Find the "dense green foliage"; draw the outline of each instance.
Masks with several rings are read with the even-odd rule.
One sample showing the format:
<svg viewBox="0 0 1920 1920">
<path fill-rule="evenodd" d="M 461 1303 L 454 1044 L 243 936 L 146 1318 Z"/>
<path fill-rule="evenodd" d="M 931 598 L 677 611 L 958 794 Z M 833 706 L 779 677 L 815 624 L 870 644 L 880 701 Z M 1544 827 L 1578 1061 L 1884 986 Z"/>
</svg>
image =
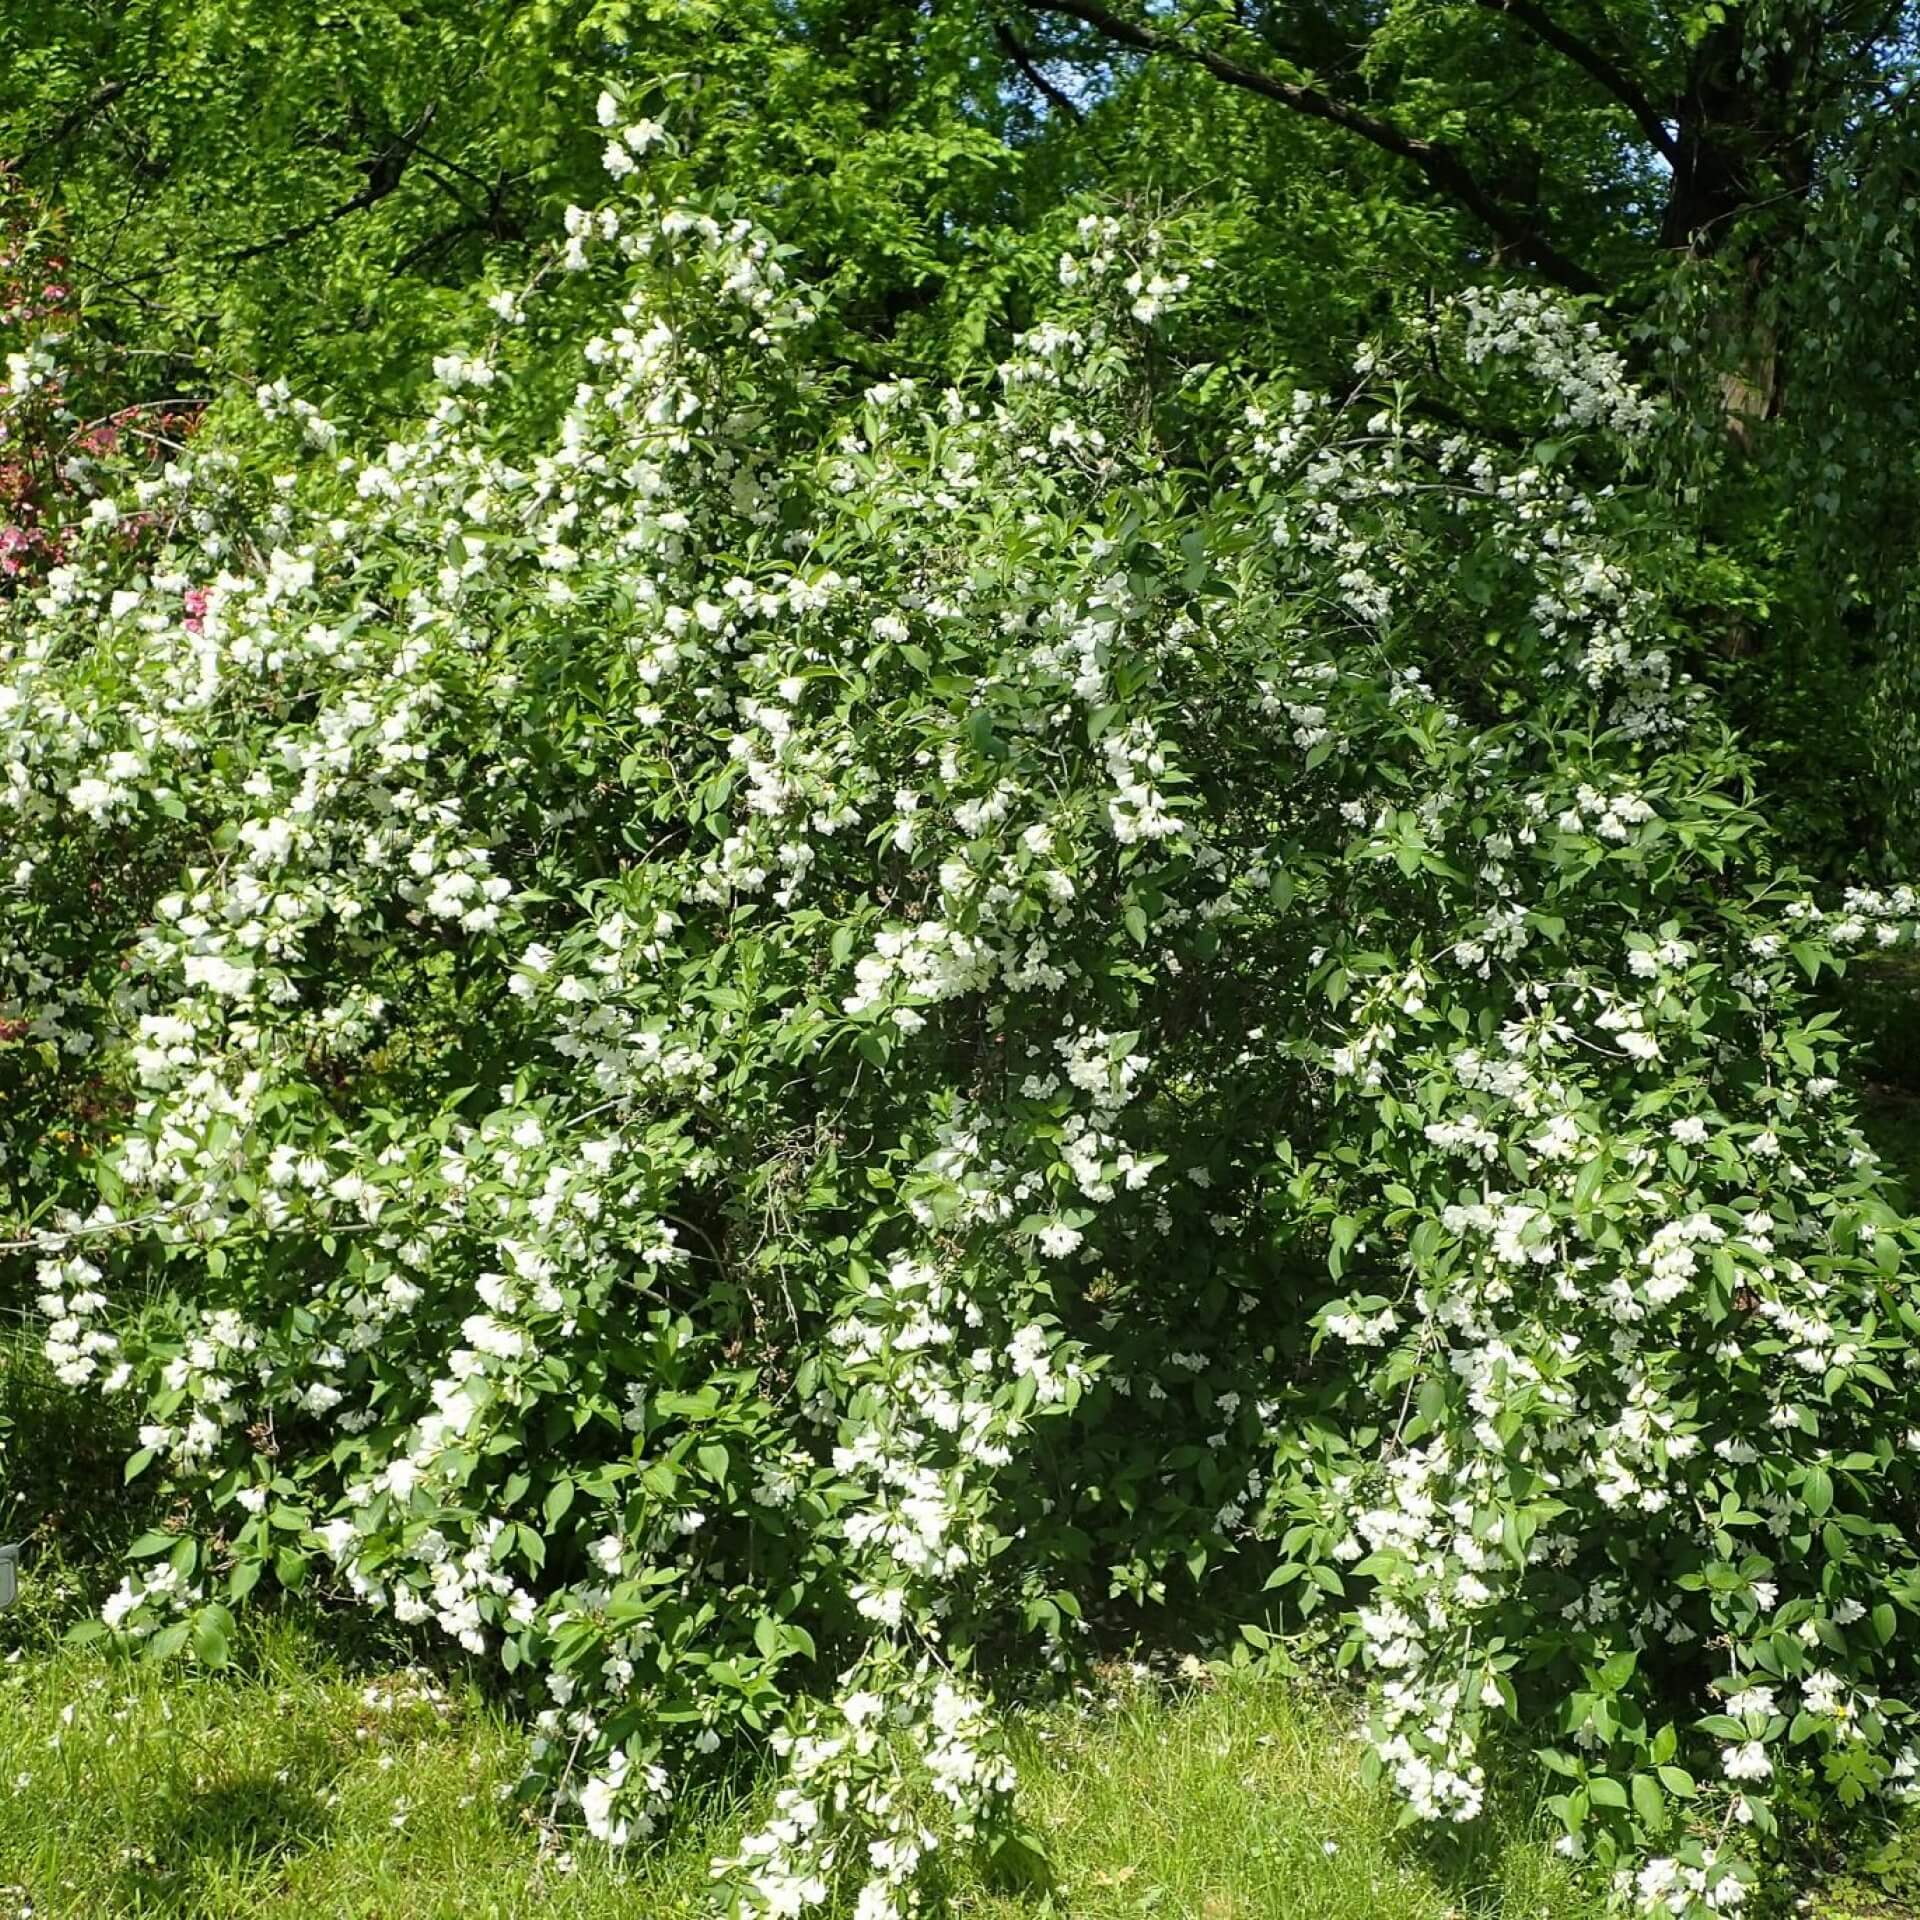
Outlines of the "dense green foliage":
<svg viewBox="0 0 1920 1920">
<path fill-rule="evenodd" d="M 838 353 L 873 372 L 953 373 L 1031 313 L 1037 220 L 1078 191 L 1182 206 L 1219 262 L 1217 356 L 1320 388 L 1338 383 L 1359 340 L 1465 287 L 1530 272 L 1593 297 L 1617 340 L 1695 420 L 1666 496 L 1703 564 L 1692 637 L 1769 766 L 1772 803 L 1825 870 L 1899 870 L 1914 848 L 1911 526 L 1914 515 L 1913 117 L 1902 109 L 1915 29 L 1911 8 L 1852 0 L 1608 0 L 1238 0 L 1169 18 L 1065 0 L 1005 10 L 961 0 L 797 0 L 716 7 L 698 0 L 326 7 L 309 0 L 50 0 L 0 21 L 0 148 L 30 187 L 65 204 L 93 320 L 147 355 L 140 398 L 287 376 L 345 420 L 390 420 L 433 349 L 471 324 L 474 286 L 518 276 L 570 201 L 592 198 L 599 159 L 585 109 L 609 79 L 645 112 L 672 111 L 676 137 L 709 184 L 747 195 L 833 292 Z"/>
<path fill-rule="evenodd" d="M 1008 18 L 886 4 L 355 10 L 156 4 L 10 20 L 0 128 L 22 157 L 10 264 L 5 668 L 4 1179 L 20 1285 L 67 1388 L 129 1399 L 171 1520 L 141 1537 L 105 1625 L 217 1666 L 248 1595 L 313 1587 L 438 1630 L 510 1674 L 539 1717 L 530 1785 L 616 1841 L 650 1832 L 745 1740 L 770 1742 L 785 1782 L 724 1882 L 744 1910 L 911 1910 L 951 1832 L 1024 1857 L 984 1675 L 1004 1660 L 1083 1658 L 1101 1616 L 1237 1592 L 1249 1655 L 1352 1666 L 1371 1683 L 1370 1762 L 1424 1819 L 1474 1820 L 1490 1742 L 1533 1749 L 1572 1854 L 1653 1915 L 1731 1909 L 1807 1817 L 1910 1792 L 1920 1396 L 1905 1198 L 1859 1132 L 1831 987 L 1860 949 L 1896 954 L 1917 916 L 1903 872 L 1910 469 L 1902 10 L 1469 5 L 1119 13 L 1063 0 Z"/>
</svg>

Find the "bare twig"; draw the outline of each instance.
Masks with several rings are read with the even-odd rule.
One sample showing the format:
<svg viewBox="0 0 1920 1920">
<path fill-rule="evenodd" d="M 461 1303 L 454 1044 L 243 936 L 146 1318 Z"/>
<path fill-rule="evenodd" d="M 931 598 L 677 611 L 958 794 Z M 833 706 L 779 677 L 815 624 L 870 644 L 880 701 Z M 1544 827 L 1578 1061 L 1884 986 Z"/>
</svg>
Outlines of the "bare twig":
<svg viewBox="0 0 1920 1920">
<path fill-rule="evenodd" d="M 1003 20 L 995 20 L 993 29 L 997 40 L 1024 78 L 1052 105 L 1076 124 L 1083 118 L 1080 109 L 1057 85 L 1048 79 L 1037 63 L 1032 52 Z"/>
</svg>

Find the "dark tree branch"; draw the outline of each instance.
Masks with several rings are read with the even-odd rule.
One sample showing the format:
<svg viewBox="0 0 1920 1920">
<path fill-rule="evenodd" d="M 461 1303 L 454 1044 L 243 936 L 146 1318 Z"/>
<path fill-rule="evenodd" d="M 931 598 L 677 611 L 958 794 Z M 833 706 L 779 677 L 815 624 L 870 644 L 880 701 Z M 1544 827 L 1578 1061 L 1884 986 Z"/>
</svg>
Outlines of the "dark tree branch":
<svg viewBox="0 0 1920 1920">
<path fill-rule="evenodd" d="M 425 159 L 424 149 L 420 149 L 422 171 L 429 180 L 444 193 L 471 218 L 483 218 L 466 199 L 460 187 Z"/>
<path fill-rule="evenodd" d="M 1619 64 L 1556 22 L 1543 7 L 1530 0 L 1476 0 L 1479 6 L 1512 18 L 1589 75 L 1629 111 L 1649 142 L 1670 164 L 1678 161 L 1679 144 L 1643 89 Z"/>
<path fill-rule="evenodd" d="M 93 262 L 68 252 L 69 264 L 80 274 L 89 275 L 114 287 L 148 309 L 175 319 L 184 318 L 206 322 L 217 317 L 209 313 L 182 313 L 141 291 L 142 285 L 151 283 L 162 276 L 164 268 L 155 267 L 132 277 L 122 277 Z M 128 351 L 155 351 L 149 348 Z"/>
<path fill-rule="evenodd" d="M 1353 39 L 1351 28 L 1336 21 L 1325 5 L 1309 8 L 1290 0 L 1284 9 L 1286 32 L 1281 31 L 1279 10 L 1262 5 L 1256 18 L 1239 20 L 1249 33 L 1294 68 L 1324 80 L 1331 76 L 1347 82 L 1358 78 L 1357 60 L 1364 43 Z"/>
<path fill-rule="evenodd" d="M 1048 79 L 1037 63 L 1031 51 L 1004 21 L 996 19 L 992 25 L 996 39 L 1023 76 L 1048 102 L 1074 122 L 1079 123 L 1082 117 L 1080 110 L 1068 95 Z"/>
<path fill-rule="evenodd" d="M 441 250 L 468 236 L 490 233 L 491 227 L 485 217 L 474 217 L 453 224 L 429 236 L 407 252 L 391 269 L 389 277 L 397 279 Z"/>
<path fill-rule="evenodd" d="M 493 193 L 493 189 L 485 178 L 470 168 L 427 146 L 423 139 L 416 138 L 411 141 L 412 148 L 424 158 L 460 175 L 486 192 Z"/>
<path fill-rule="evenodd" d="M 234 251 L 225 256 L 229 263 L 238 264 L 255 259 L 310 237 L 342 219 L 371 206 L 398 186 L 398 177 L 386 182 L 377 176 L 366 188 L 324 214 L 265 240 Z"/>
<path fill-rule="evenodd" d="M 420 138 L 424 135 L 437 109 L 437 103 L 430 103 L 409 130 L 394 139 L 367 163 L 368 184 L 344 202 L 309 221 L 266 240 L 225 255 L 230 264 L 240 264 L 306 239 L 356 212 L 368 208 L 397 189 Z"/>
<path fill-rule="evenodd" d="M 23 165 L 57 148 L 81 128 L 125 94 L 137 82 L 129 79 L 119 79 L 103 84 L 84 100 L 75 105 L 57 124 L 47 136 L 21 157 Z"/>
<path fill-rule="evenodd" d="M 1435 189 L 1467 210 L 1517 253 L 1553 281 L 1578 294 L 1602 291 L 1596 277 L 1553 245 L 1523 216 L 1500 203 L 1480 182 L 1459 152 L 1449 144 L 1420 138 L 1314 87 L 1290 82 L 1231 60 L 1214 50 L 1114 14 L 1095 0 L 1028 0 L 1035 12 L 1078 20 L 1115 43 L 1149 55 L 1163 55 L 1198 65 L 1222 82 L 1276 102 L 1294 112 L 1336 126 L 1415 166 Z"/>
</svg>

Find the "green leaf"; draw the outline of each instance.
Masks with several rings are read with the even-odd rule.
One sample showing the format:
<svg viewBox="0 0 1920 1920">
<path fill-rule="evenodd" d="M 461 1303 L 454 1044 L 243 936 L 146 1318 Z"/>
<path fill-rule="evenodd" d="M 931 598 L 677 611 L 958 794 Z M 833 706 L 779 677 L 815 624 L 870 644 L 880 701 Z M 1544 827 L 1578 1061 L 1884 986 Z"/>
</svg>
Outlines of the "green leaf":
<svg viewBox="0 0 1920 1920">
<path fill-rule="evenodd" d="M 1638 1656 L 1636 1650 L 1626 1649 L 1611 1655 L 1602 1665 L 1599 1676 L 1601 1687 L 1610 1692 L 1617 1692 L 1632 1678 L 1637 1666 Z"/>
<path fill-rule="evenodd" d="M 188 1644 L 189 1628 L 187 1622 L 175 1622 L 156 1633 L 145 1644 L 145 1658 L 154 1664 L 162 1663 L 175 1657 Z"/>
<path fill-rule="evenodd" d="M 654 1394 L 653 1404 L 657 1410 L 669 1417 L 676 1415 L 685 1421 L 710 1421 L 720 1410 L 720 1394 L 710 1386 L 705 1386 L 692 1394 Z"/>
<path fill-rule="evenodd" d="M 229 1663 L 234 1625 L 233 1617 L 223 1604 L 214 1603 L 201 1608 L 195 1613 L 191 1625 L 191 1640 L 195 1655 L 206 1666 L 217 1669 L 223 1668 Z"/>
<path fill-rule="evenodd" d="M 987 1847 L 987 1877 L 998 1890 L 1017 1890 L 1044 1895 L 1057 1884 L 1056 1871 L 1042 1841 L 1024 1826 L 998 1832 Z M 1041 1912 L 1051 1908 L 1051 1901 L 1043 1901 Z"/>
<path fill-rule="evenodd" d="M 1606 1159 L 1596 1154 L 1587 1159 L 1575 1181 L 1572 1197 L 1573 1204 L 1577 1207 L 1590 1206 L 1606 1181 L 1608 1170 Z"/>
<path fill-rule="evenodd" d="M 1646 1773 L 1635 1773 L 1631 1781 L 1632 1802 L 1636 1816 L 1647 1831 L 1656 1833 L 1664 1829 L 1667 1819 L 1665 1799 L 1656 1780 Z"/>
</svg>

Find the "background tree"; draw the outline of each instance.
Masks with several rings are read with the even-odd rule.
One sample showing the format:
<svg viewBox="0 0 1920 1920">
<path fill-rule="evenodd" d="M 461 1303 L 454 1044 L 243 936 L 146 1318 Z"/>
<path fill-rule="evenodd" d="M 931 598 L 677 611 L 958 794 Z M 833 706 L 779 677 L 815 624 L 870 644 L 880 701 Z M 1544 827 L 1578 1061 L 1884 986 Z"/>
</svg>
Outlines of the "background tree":
<svg viewBox="0 0 1920 1920">
<path fill-rule="evenodd" d="M 1769 749 L 1782 804 L 1825 864 L 1911 861 L 1917 815 L 1912 548 L 1915 371 L 1910 256 L 1920 152 L 1903 100 L 1915 53 L 1913 8 L 1768 0 L 1746 5 L 1534 4 L 1511 0 L 1361 5 L 1232 4 L 1165 12 L 1092 0 L 1038 0 L 1016 12 L 1024 59 L 1076 105 L 1088 180 L 1106 172 L 1101 123 L 1135 134 L 1160 179 L 1206 180 L 1210 197 L 1239 201 L 1249 228 L 1288 200 L 1227 148 L 1196 155 L 1170 127 L 1209 93 L 1233 92 L 1252 107 L 1244 136 L 1299 165 L 1301 124 L 1325 131 L 1310 151 L 1351 207 L 1436 210 L 1427 247 L 1383 261 L 1382 304 L 1414 309 L 1434 292 L 1521 274 L 1591 298 L 1604 324 L 1682 405 L 1690 427 L 1661 463 L 1673 511 L 1696 529 L 1702 562 L 1701 660 L 1767 658 L 1724 677 L 1737 711 Z M 1303 278 L 1283 270 L 1262 281 L 1280 301 L 1298 299 Z"/>
</svg>

